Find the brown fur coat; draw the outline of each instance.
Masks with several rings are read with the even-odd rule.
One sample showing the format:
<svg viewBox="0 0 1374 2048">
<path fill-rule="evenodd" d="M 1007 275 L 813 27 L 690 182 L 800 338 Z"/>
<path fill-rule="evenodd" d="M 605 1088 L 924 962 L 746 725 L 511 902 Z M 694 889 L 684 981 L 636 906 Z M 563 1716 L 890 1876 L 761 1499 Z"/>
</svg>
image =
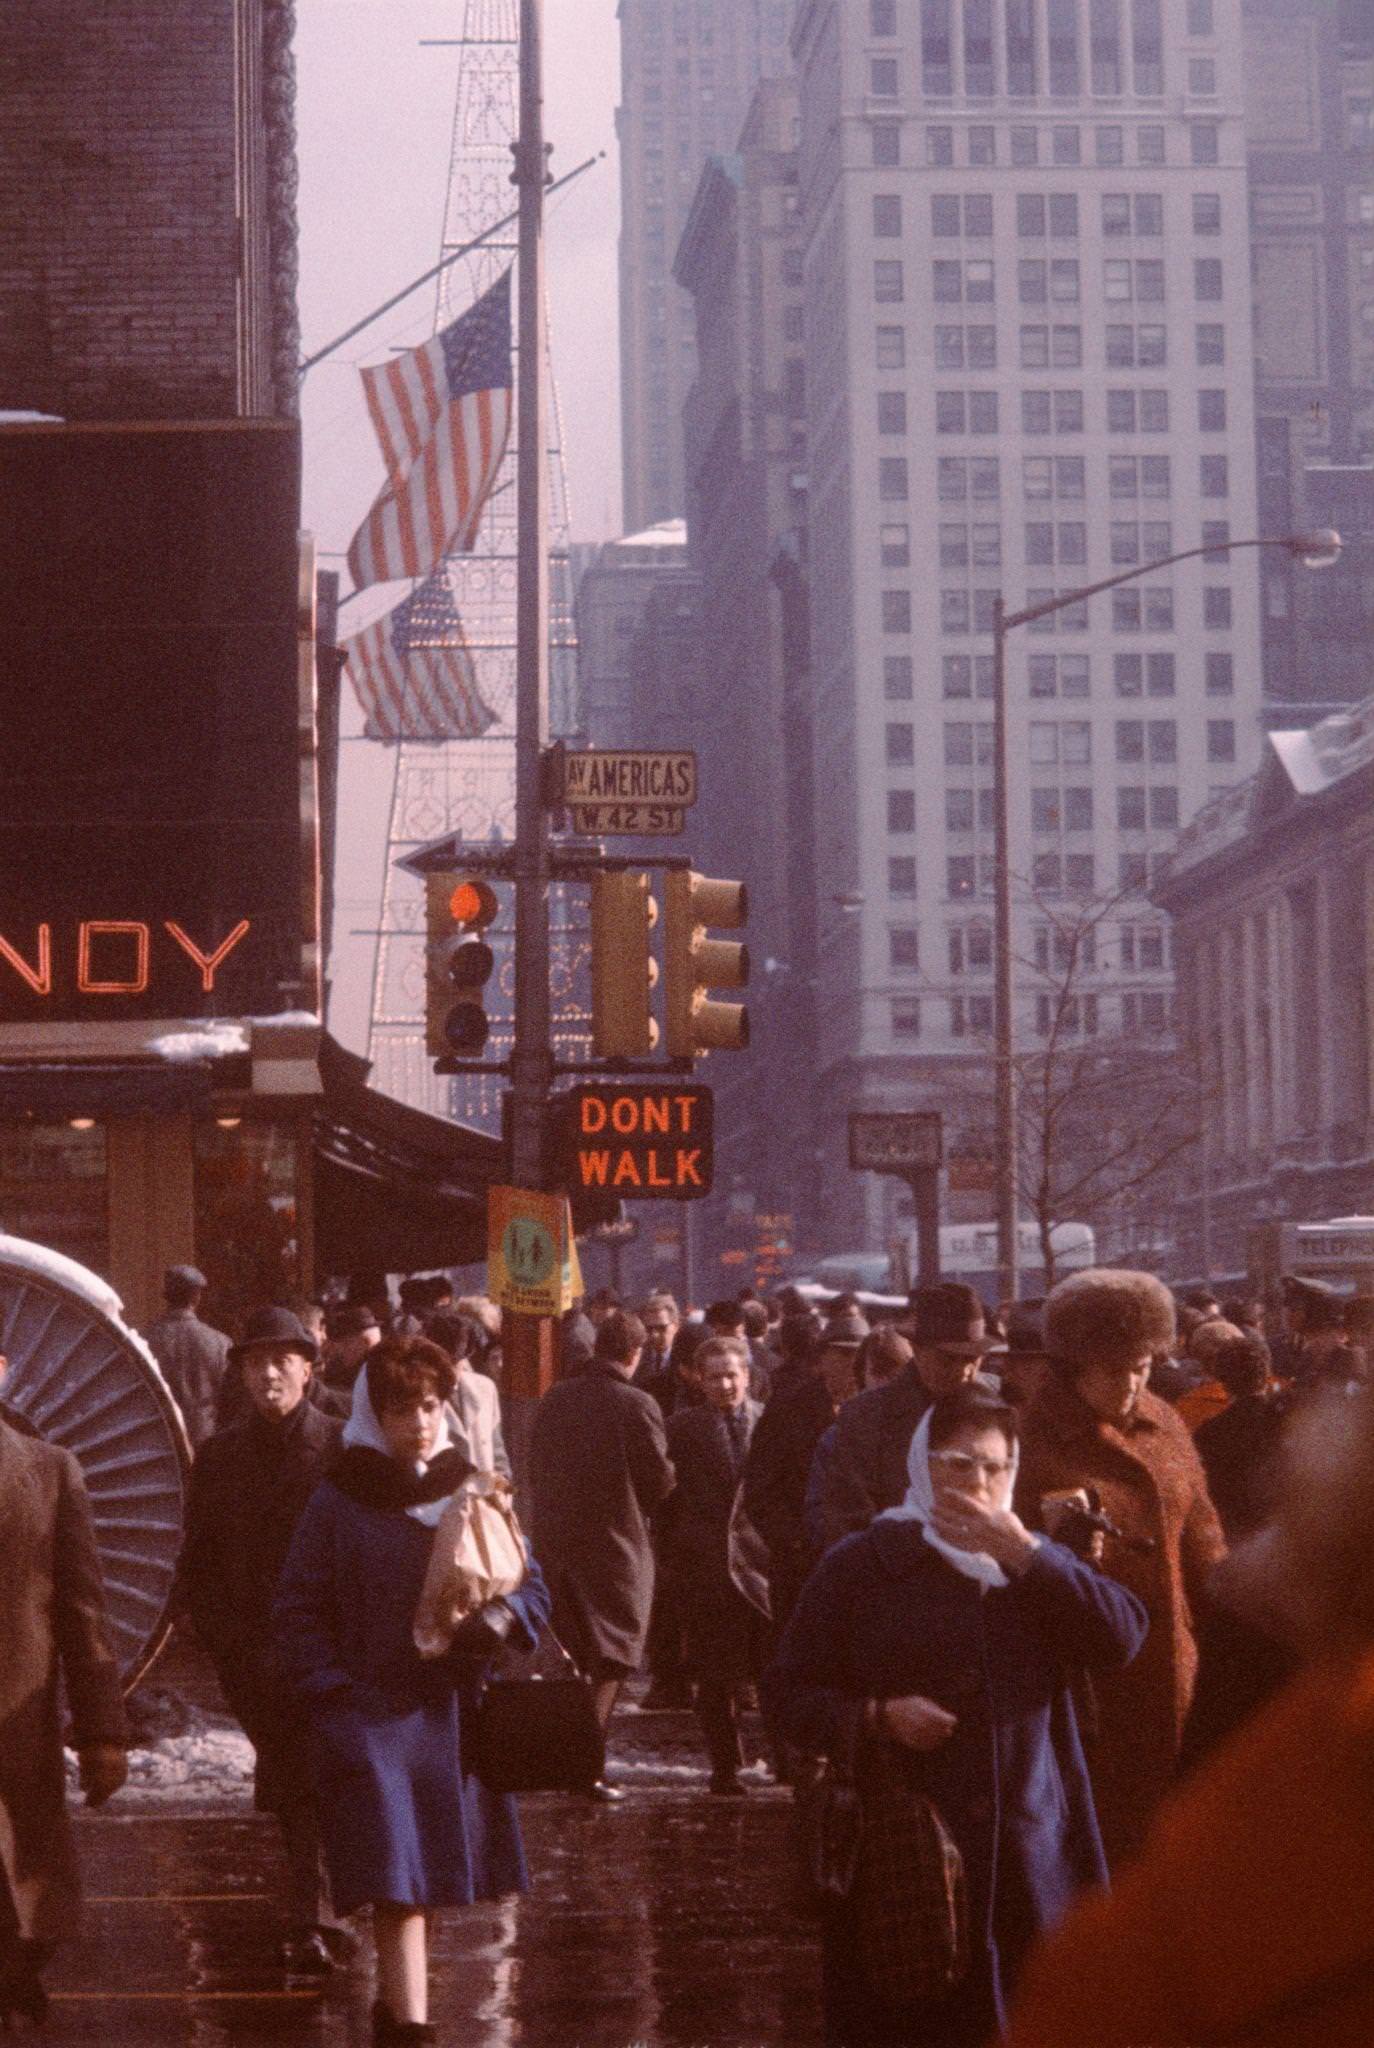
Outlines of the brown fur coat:
<svg viewBox="0 0 1374 2048">
<path fill-rule="evenodd" d="M 1207 1573 L 1226 1551 L 1223 1535 L 1207 1491 L 1205 1475 L 1187 1429 L 1167 1404 L 1146 1392 L 1124 1431 L 1098 1419 L 1061 1376 L 1047 1383 L 1026 1420 L 1018 1482 L 1017 1507 L 1030 1526 L 1041 1526 L 1040 1499 L 1048 1493 L 1081 1487 L 1095 1487 L 1106 1515 L 1128 1536 L 1149 1539 L 1154 1547 L 1146 1554 L 1108 1537 L 1101 1568 L 1140 1597 L 1150 1615 L 1150 1634 L 1140 1655 L 1123 1671 L 1093 1677 L 1094 1695 L 1084 1715 L 1084 1731 L 1097 1807 L 1109 1861 L 1114 1867 L 1137 1851 L 1156 1807 L 1173 1779 L 1198 1663 L 1193 1620 L 1202 1603 Z"/>
</svg>

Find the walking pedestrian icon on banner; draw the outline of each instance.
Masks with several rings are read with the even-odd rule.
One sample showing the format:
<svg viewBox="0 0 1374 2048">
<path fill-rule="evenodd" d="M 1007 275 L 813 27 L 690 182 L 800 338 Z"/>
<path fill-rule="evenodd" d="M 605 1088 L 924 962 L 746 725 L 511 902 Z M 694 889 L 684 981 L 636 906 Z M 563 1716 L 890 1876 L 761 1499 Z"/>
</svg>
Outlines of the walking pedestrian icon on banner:
<svg viewBox="0 0 1374 2048">
<path fill-rule="evenodd" d="M 489 1190 L 488 1225 L 488 1294 L 500 1307 L 519 1314 L 553 1318 L 564 1313 L 581 1287 L 568 1199 L 535 1191 L 498 1187 Z"/>
<path fill-rule="evenodd" d="M 507 1224 L 502 1241 L 503 1258 L 512 1280 L 520 1287 L 537 1288 L 545 1282 L 553 1269 L 557 1255 L 556 1243 L 542 1223 L 527 1217 L 515 1217 Z"/>
</svg>

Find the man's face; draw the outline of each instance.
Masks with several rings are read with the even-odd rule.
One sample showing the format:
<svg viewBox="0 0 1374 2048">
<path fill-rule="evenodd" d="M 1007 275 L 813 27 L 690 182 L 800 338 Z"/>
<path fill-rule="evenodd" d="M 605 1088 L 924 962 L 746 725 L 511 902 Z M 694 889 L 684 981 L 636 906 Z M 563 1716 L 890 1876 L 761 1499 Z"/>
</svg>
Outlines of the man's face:
<svg viewBox="0 0 1374 2048">
<path fill-rule="evenodd" d="M 700 1378 L 702 1388 L 709 1406 L 721 1412 L 730 1412 L 738 1408 L 746 1398 L 748 1387 L 748 1371 L 744 1361 L 733 1355 L 724 1353 L 709 1355 L 702 1368 Z"/>
<path fill-rule="evenodd" d="M 917 1346 L 915 1353 L 916 1370 L 927 1390 L 937 1398 L 953 1393 L 976 1378 L 981 1361 L 980 1355 L 965 1355 L 956 1348 L 936 1346 Z"/>
<path fill-rule="evenodd" d="M 378 1326 L 370 1325 L 364 1330 L 346 1335 L 338 1340 L 338 1354 L 342 1368 L 353 1373 L 359 1368 L 369 1352 L 379 1343 L 381 1334 Z"/>
<path fill-rule="evenodd" d="M 821 1351 L 818 1363 L 818 1372 L 836 1406 L 849 1399 L 857 1389 L 857 1373 L 858 1347 L 825 1346 Z"/>
<path fill-rule="evenodd" d="M 654 1306 L 646 1309 L 643 1319 L 648 1338 L 648 1349 L 659 1358 L 667 1357 L 678 1327 L 676 1320 L 668 1309 L 662 1306 Z"/>
<path fill-rule="evenodd" d="M 252 1345 L 244 1355 L 241 1368 L 244 1387 L 255 1410 L 268 1419 L 283 1419 L 296 1409 L 305 1396 L 312 1370 L 311 1361 L 289 1342 Z"/>
<path fill-rule="evenodd" d="M 1148 1383 L 1152 1364 L 1152 1357 L 1147 1355 L 1134 1362 L 1118 1365 L 1103 1363 L 1087 1367 L 1078 1374 L 1075 1384 L 1079 1396 L 1096 1416 L 1117 1427 L 1128 1421 Z"/>
</svg>

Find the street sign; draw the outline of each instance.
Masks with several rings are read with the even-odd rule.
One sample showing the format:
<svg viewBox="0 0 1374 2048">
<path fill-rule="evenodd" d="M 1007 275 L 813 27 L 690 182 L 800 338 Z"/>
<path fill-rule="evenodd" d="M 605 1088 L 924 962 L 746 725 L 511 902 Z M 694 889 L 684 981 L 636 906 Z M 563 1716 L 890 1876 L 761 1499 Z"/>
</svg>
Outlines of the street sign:
<svg viewBox="0 0 1374 2048">
<path fill-rule="evenodd" d="M 686 812 L 697 800 L 697 762 L 693 751 L 570 751 L 563 756 L 562 802 L 571 812 L 576 833 L 587 836 L 676 836 L 684 831 Z"/>
<path fill-rule="evenodd" d="M 488 1295 L 499 1307 L 527 1316 L 556 1317 L 565 1312 L 580 1289 L 575 1268 L 575 1251 L 569 1205 L 565 1197 L 506 1187 L 492 1187 L 488 1199 Z"/>
<path fill-rule="evenodd" d="M 697 1199 L 710 1193 L 713 1181 L 713 1098 L 709 1088 L 692 1084 L 631 1082 L 581 1085 L 559 1098 L 559 1164 L 571 1192 L 611 1192 L 628 1201 Z"/>
<path fill-rule="evenodd" d="M 898 1175 L 939 1168 L 943 1159 L 942 1119 L 939 1113 L 851 1112 L 849 1120 L 850 1169 Z"/>
</svg>

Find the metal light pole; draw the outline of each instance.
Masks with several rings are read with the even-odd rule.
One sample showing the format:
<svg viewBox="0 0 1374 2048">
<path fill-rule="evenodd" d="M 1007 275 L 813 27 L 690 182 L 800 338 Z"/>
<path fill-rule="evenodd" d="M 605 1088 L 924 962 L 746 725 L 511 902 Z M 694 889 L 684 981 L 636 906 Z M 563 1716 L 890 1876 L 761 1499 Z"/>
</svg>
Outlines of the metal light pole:
<svg viewBox="0 0 1374 2048">
<path fill-rule="evenodd" d="M 518 470 L 515 900 L 515 1027 L 510 1096 L 511 1173 L 515 1185 L 536 1190 L 542 1185 L 545 1111 L 552 1079 L 549 907 L 549 823 L 542 780 L 549 714 L 548 476 L 544 366 L 546 353 L 543 225 L 547 161 L 543 127 L 542 0 L 520 0 L 520 132 L 515 148 L 515 179 L 519 192 Z"/>
<path fill-rule="evenodd" d="M 1060 595 L 1044 603 L 1009 614 L 1000 593 L 994 603 L 994 742 L 995 886 L 994 905 L 996 1120 L 995 1160 L 999 1287 L 1002 1299 L 1015 1299 L 1019 1284 L 1018 1199 L 1019 1162 L 1012 979 L 1012 945 L 1009 764 L 1005 638 L 1010 630 L 1051 615 L 1111 589 L 1192 559 L 1250 549 L 1281 548 L 1313 569 L 1332 565 L 1342 552 L 1341 536 L 1331 529 L 1312 534 L 1230 541 L 1186 550 Z"/>
</svg>

